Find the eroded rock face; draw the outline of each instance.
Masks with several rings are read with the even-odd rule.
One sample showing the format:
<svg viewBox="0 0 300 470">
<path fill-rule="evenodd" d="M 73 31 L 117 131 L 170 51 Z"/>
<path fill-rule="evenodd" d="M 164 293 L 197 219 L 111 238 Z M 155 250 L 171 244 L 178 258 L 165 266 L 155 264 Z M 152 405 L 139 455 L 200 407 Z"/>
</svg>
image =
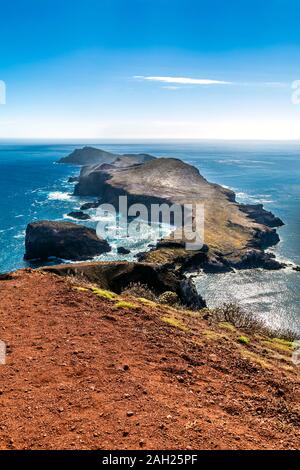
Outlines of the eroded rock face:
<svg viewBox="0 0 300 470">
<path fill-rule="evenodd" d="M 28 224 L 26 231 L 25 246 L 25 253 L 24 258 L 28 260 L 38 259 L 42 260 L 46 260 L 51 257 L 69 260 L 83 260 L 90 259 L 96 256 L 111 250 L 107 240 L 99 239 L 95 230 L 76 224 L 67 222 L 39 221 Z"/>
<path fill-rule="evenodd" d="M 240 209 L 244 212 L 249 215 L 249 217 L 255 220 L 259 223 L 267 226 L 272 228 L 277 227 L 283 226 L 284 224 L 282 220 L 278 217 L 277 217 L 271 212 L 264 209 L 262 204 L 250 205 L 252 204 L 241 204 Z"/>
</svg>

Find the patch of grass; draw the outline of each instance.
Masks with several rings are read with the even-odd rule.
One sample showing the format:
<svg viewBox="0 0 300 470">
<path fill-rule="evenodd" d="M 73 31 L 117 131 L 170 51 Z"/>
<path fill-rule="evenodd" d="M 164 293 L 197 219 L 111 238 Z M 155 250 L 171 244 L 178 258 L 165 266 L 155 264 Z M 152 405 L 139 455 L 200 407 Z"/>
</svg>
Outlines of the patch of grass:
<svg viewBox="0 0 300 470">
<path fill-rule="evenodd" d="M 236 328 L 231 324 L 227 322 L 220 322 L 218 325 L 220 328 L 228 330 L 234 332 L 236 331 Z"/>
<path fill-rule="evenodd" d="M 147 306 L 153 306 L 151 307 L 157 306 L 157 303 L 148 299 L 142 297 L 138 297 L 138 299 L 136 300 L 138 300 L 143 304 Z"/>
<path fill-rule="evenodd" d="M 183 322 L 178 319 L 174 317 L 168 317 L 164 316 L 160 318 L 162 319 L 161 320 L 166 323 L 181 330 L 186 332 L 190 330 L 183 324 Z"/>
<path fill-rule="evenodd" d="M 217 341 L 225 340 L 223 339 L 227 337 L 223 334 L 218 333 L 212 330 L 205 330 L 204 329 L 203 334 L 208 340 Z"/>
<path fill-rule="evenodd" d="M 114 300 L 118 298 L 119 296 L 113 292 L 98 288 L 92 288 L 92 292 L 99 297 L 104 298 L 110 300 Z"/>
<path fill-rule="evenodd" d="M 274 338 L 273 337 L 272 342 L 281 344 L 281 345 L 291 348 L 293 347 L 293 343 L 294 342 L 283 339 L 278 338 Z"/>
<path fill-rule="evenodd" d="M 266 340 L 262 343 L 272 350 L 274 350 L 274 349 L 279 351 L 288 353 L 290 354 L 292 350 L 292 343 L 286 342 L 287 344 L 282 343 L 281 340 L 277 342 L 278 341 L 270 340 Z"/>
<path fill-rule="evenodd" d="M 119 309 L 124 309 L 135 310 L 139 307 L 138 306 L 130 302 L 124 301 L 118 301 L 114 306 L 114 308 Z"/>
<path fill-rule="evenodd" d="M 87 292 L 91 291 L 87 288 L 77 286 L 73 288 L 76 290 L 82 292 Z"/>
<path fill-rule="evenodd" d="M 265 369 L 272 369 L 274 368 L 270 362 L 264 360 L 261 356 L 247 349 L 243 348 L 241 348 L 241 356 L 245 359 L 247 359 L 254 363 L 258 365 L 262 368 Z"/>
<path fill-rule="evenodd" d="M 282 365 L 281 368 L 288 372 L 290 372 L 294 374 L 298 375 L 298 371 L 295 368 L 295 366 L 287 365 Z"/>
<path fill-rule="evenodd" d="M 202 319 L 201 311 L 195 311 L 184 309 L 183 311 L 181 306 L 181 312 L 182 310 L 183 314 L 196 319 Z"/>
<path fill-rule="evenodd" d="M 240 336 L 238 339 L 238 341 L 241 345 L 242 344 L 248 345 L 250 343 L 250 339 L 248 337 L 244 336 Z"/>
<path fill-rule="evenodd" d="M 294 330 L 282 328 L 278 328 L 280 329 L 270 330 L 270 334 L 267 335 L 272 337 L 275 341 L 283 341 L 285 344 L 294 342 L 295 340 L 299 340 L 299 333 Z"/>
</svg>

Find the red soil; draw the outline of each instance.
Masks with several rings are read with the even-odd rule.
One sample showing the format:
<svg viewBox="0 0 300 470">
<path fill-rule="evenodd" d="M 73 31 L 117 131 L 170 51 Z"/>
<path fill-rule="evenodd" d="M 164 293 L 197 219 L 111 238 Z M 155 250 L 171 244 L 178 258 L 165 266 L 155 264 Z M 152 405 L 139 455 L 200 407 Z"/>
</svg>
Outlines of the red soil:
<svg viewBox="0 0 300 470">
<path fill-rule="evenodd" d="M 272 367 L 267 368 L 242 357 L 239 350 L 248 346 L 237 345 L 227 334 L 216 339 L 203 339 L 203 331 L 208 329 L 207 323 L 191 316 L 184 319 L 189 331 L 181 330 L 162 321 L 160 317 L 166 313 L 162 307 L 139 306 L 136 310 L 116 309 L 112 301 L 99 298 L 92 293 L 77 291 L 69 280 L 38 272 L 21 271 L 14 274 L 11 280 L 1 281 L 0 338 L 8 344 L 7 365 L 0 365 L 0 449 L 263 449 L 291 449 L 300 447 L 299 373 L 292 367 L 283 367 L 283 358 L 271 361 Z"/>
</svg>

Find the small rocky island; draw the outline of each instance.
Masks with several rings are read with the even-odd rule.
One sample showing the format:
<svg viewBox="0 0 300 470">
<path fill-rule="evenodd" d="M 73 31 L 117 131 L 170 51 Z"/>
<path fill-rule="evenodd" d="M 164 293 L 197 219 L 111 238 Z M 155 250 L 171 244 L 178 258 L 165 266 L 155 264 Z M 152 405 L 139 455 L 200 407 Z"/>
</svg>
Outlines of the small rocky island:
<svg viewBox="0 0 300 470">
<path fill-rule="evenodd" d="M 202 269 L 207 272 L 218 272 L 251 268 L 280 269 L 283 265 L 275 259 L 274 255 L 264 251 L 280 241 L 275 228 L 284 224 L 280 219 L 264 209 L 262 205 L 244 205 L 237 202 L 234 192 L 219 185 L 208 182 L 195 167 L 175 158 L 159 158 L 146 154 L 131 154 L 119 155 L 90 147 L 84 147 L 61 159 L 60 163 L 76 164 L 82 166 L 74 191 L 75 196 L 94 196 L 96 201 L 81 206 L 81 212 L 72 214 L 83 220 L 88 219 L 82 211 L 97 206 L 101 203 L 112 203 L 117 209 L 119 195 L 127 195 L 129 204 L 142 203 L 149 207 L 152 203 L 183 204 L 197 203 L 203 204 L 205 212 L 205 245 L 199 251 L 189 251 L 185 249 L 185 240 L 174 240 L 170 237 L 159 241 L 150 251 L 139 255 L 139 261 L 164 266 L 184 272 L 192 268 Z M 65 230 L 65 223 L 40 222 L 28 225 L 26 237 L 26 258 L 32 258 L 39 254 L 72 259 L 88 259 L 109 249 L 104 240 L 93 240 L 92 249 L 87 249 L 85 243 L 80 245 L 79 240 L 81 236 L 86 240 L 95 236 L 84 227 L 73 223 L 73 233 L 70 226 Z M 65 256 L 68 246 L 74 242 L 73 236 L 76 231 L 77 253 L 76 257 Z M 48 237 L 43 238 L 45 229 Z"/>
<path fill-rule="evenodd" d="M 106 240 L 100 239 L 97 235 L 95 230 L 88 228 L 84 226 L 67 222 L 43 221 L 39 221 L 28 224 L 26 232 L 25 247 L 25 253 L 24 258 L 27 260 L 40 260 L 44 261 L 52 257 L 61 259 L 77 261 L 90 259 L 98 255 L 102 254 L 111 250 L 110 246 Z"/>
</svg>

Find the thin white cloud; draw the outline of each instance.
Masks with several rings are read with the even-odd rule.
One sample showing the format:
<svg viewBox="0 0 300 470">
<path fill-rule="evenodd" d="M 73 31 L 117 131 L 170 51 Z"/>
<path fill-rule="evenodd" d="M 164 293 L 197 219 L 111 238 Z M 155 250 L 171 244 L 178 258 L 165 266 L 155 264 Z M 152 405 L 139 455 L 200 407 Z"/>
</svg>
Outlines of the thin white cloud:
<svg viewBox="0 0 300 470">
<path fill-rule="evenodd" d="M 139 75 L 132 77 L 135 79 L 165 84 L 164 88 L 174 90 L 185 87 L 189 85 L 207 86 L 208 85 L 230 85 L 252 87 L 261 87 L 280 88 L 284 88 L 289 87 L 289 83 L 277 82 L 235 82 L 219 80 L 209 79 L 205 79 L 185 77 L 159 76 L 140 76 Z"/>
<path fill-rule="evenodd" d="M 216 80 L 208 79 L 204 79 L 184 77 L 157 76 L 134 76 L 135 79 L 139 79 L 144 80 L 170 84 L 189 85 L 228 85 L 232 82 Z"/>
</svg>

